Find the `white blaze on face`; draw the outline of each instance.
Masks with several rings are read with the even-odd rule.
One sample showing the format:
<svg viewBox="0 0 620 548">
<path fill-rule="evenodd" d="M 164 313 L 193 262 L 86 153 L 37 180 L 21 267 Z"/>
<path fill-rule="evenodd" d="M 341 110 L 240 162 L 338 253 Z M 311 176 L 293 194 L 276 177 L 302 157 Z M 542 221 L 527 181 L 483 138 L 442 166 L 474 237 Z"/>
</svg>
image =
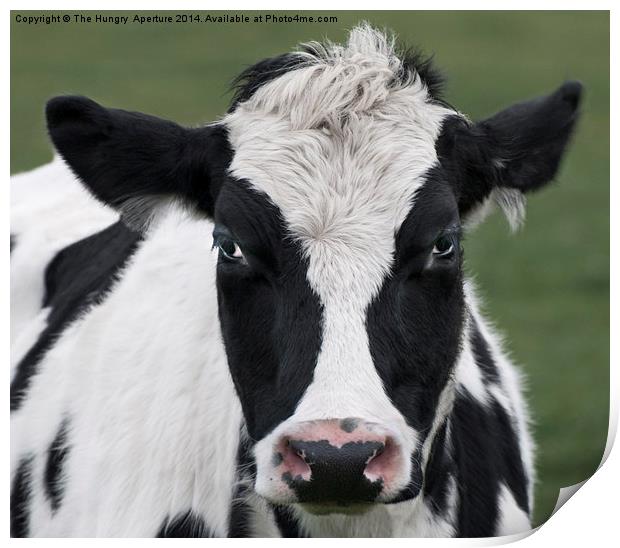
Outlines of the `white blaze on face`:
<svg viewBox="0 0 620 548">
<path fill-rule="evenodd" d="M 248 181 L 253 188 L 265 194 L 280 209 L 290 235 L 300 243 L 308 262 L 307 280 L 323 305 L 322 343 L 312 382 L 297 407 L 295 414 L 267 438 L 272 438 L 289 423 L 307 420 L 356 417 L 386 425 L 399 434 L 403 448 L 413 450 L 417 436 L 388 398 L 372 360 L 366 326 L 366 310 L 390 273 L 397 231 L 413 206 L 415 192 L 424 184 L 424 176 L 437 161 L 435 145 L 444 117 L 454 112 L 428 101 L 427 90 L 419 79 L 399 86 L 392 83 L 399 64 L 386 43 L 383 51 L 364 50 L 361 37 L 351 37 L 348 50 L 339 50 L 337 62 L 311 65 L 283 74 L 263 87 L 225 119 L 234 156 L 229 171 L 234 177 Z M 260 477 L 260 453 L 265 438 L 256 449 Z"/>
</svg>

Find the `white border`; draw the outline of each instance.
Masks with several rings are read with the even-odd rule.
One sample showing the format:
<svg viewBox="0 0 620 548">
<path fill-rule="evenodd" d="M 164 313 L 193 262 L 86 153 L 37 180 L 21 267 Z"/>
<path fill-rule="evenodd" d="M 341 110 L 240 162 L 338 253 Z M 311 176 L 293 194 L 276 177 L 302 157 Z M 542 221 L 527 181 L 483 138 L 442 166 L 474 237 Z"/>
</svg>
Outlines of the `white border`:
<svg viewBox="0 0 620 548">
<path fill-rule="evenodd" d="M 487 546 L 519 541 L 522 546 L 545 547 L 551 545 L 576 544 L 607 545 L 620 538 L 616 526 L 618 519 L 617 502 L 614 496 L 620 484 L 620 458 L 618 449 L 612 450 L 618 423 L 618 402 L 620 383 L 618 341 L 616 336 L 611 342 L 611 388 L 610 433 L 602 466 L 565 505 L 534 533 L 523 538 L 473 539 L 390 539 L 390 543 L 424 546 Z M 173 3 L 160 0 L 145 2 L 110 0 L 106 2 L 67 2 L 55 3 L 40 1 L 7 2 L 6 17 L 3 26 L 6 31 L 3 41 L 5 83 L 10 79 L 10 10 L 164 10 L 168 9 L 205 11 L 218 9 L 227 11 L 252 10 L 320 10 L 331 11 L 352 9 L 356 11 L 380 9 L 454 10 L 472 9 L 513 10 L 611 10 L 611 98 L 618 89 L 618 63 L 612 60 L 618 60 L 618 12 L 610 1 L 592 0 L 588 2 L 572 0 L 556 1 L 527 0 L 495 2 L 479 0 L 464 2 L 435 0 L 431 1 L 406 2 L 393 0 L 342 2 L 320 0 L 296 2 L 293 7 L 290 2 L 271 0 L 258 5 L 247 1 L 209 2 L 191 0 Z M 6 238 L 9 232 L 8 184 L 7 180 L 0 188 L 0 218 L 5 229 L 5 244 L 0 272 L 1 302 L 3 306 L 0 329 L 0 344 L 5 351 L 6 380 L 8 384 L 9 342 L 9 254 Z M 618 111 L 616 104 L 611 102 L 611 151 L 616 150 L 616 154 L 611 154 L 611 203 L 618 203 L 619 184 L 617 153 L 619 145 L 617 137 Z M 82 546 L 113 542 L 128 545 L 157 542 L 153 539 L 121 540 L 98 539 L 80 540 L 54 539 L 26 540 L 12 539 L 12 542 L 35 542 L 58 547 L 77 542 Z M 4 99 L 2 106 L 6 127 L 2 137 L 1 158 L 4 173 L 8 176 L 10 169 L 10 132 L 9 115 L 10 88 L 6 83 L 3 89 Z M 4 495 L 0 511 L 5 538 L 9 538 L 9 474 L 8 451 L 2 451 L 1 456 L 4 471 L 2 486 Z M 611 333 L 620 334 L 617 309 L 619 304 L 617 284 L 611 284 Z M 288 540 L 260 539 L 238 540 L 213 539 L 200 541 L 208 543 L 233 542 L 249 542 L 271 546 L 273 542 L 288 542 Z M 620 275 L 617 249 L 611 248 L 611 280 L 617 280 Z M 611 216 L 611 242 L 620 241 L 618 216 Z M 314 539 L 303 541 L 315 544 L 336 544 L 336 539 Z M 9 414 L 7 411 L 3 423 L 5 441 L 9 439 Z M 370 545 L 373 540 L 362 539 L 353 542 Z M 175 545 L 185 542 L 178 539 L 166 541 Z M 8 397 L 8 386 L 2 392 Z"/>
</svg>

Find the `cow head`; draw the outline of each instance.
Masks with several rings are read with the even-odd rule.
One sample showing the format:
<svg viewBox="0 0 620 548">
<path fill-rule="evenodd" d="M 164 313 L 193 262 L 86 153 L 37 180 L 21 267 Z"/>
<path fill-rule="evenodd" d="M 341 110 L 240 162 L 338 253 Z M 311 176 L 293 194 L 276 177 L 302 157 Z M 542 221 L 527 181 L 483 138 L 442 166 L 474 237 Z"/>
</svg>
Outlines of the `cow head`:
<svg viewBox="0 0 620 548">
<path fill-rule="evenodd" d="M 524 193 L 537 189 L 553 178 L 573 127 L 581 92 L 579 83 L 568 82 L 549 95 L 515 105 L 475 124 L 438 99 L 438 78 L 428 63 L 415 56 L 399 56 L 391 40 L 368 27 L 353 30 L 346 46 L 310 44 L 301 51 L 265 61 L 242 73 L 233 105 L 222 121 L 192 130 L 150 116 L 105 108 L 86 98 L 60 97 L 48 102 L 47 113 L 50 136 L 67 163 L 95 196 L 118 209 L 131 225 L 144 227 L 156 213 L 158 204 L 175 199 L 213 220 L 213 244 L 218 253 L 217 276 L 220 321 L 231 373 L 242 407 L 256 465 L 256 491 L 274 504 L 303 503 L 311 512 L 356 511 L 373 503 L 388 503 L 415 497 L 422 486 L 430 444 L 451 408 L 454 368 L 459 356 L 466 313 L 463 288 L 461 232 L 490 199 L 499 202 L 514 220 L 520 215 Z"/>
</svg>

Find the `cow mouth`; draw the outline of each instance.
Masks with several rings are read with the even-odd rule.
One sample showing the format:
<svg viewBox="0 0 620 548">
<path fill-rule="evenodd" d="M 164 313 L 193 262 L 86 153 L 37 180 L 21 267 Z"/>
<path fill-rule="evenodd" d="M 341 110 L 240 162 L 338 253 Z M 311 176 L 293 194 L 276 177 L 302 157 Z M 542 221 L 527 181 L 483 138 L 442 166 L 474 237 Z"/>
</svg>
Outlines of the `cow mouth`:
<svg viewBox="0 0 620 548">
<path fill-rule="evenodd" d="M 361 515 L 367 513 L 377 505 L 376 503 L 368 502 L 338 503 L 340 502 L 322 502 L 320 503 L 315 502 L 311 503 L 301 503 L 300 506 L 305 512 L 317 516 L 336 514 L 353 515 Z"/>
</svg>

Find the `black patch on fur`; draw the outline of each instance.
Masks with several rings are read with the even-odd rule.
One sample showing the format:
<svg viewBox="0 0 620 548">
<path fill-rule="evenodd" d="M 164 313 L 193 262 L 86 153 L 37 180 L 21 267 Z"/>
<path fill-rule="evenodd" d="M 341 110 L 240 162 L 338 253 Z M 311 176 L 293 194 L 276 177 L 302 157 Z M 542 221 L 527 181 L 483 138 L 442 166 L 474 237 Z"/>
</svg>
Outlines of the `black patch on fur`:
<svg viewBox="0 0 620 548">
<path fill-rule="evenodd" d="M 354 418 L 345 418 L 340 421 L 340 428 L 344 431 L 348 433 L 352 432 L 357 428 L 359 423 L 358 419 Z"/>
<path fill-rule="evenodd" d="M 47 461 L 45 469 L 44 482 L 46 493 L 50 501 L 52 512 L 55 512 L 60 506 L 64 490 L 62 482 L 63 466 L 69 449 L 67 445 L 67 438 L 69 423 L 67 419 L 63 420 L 55 437 L 48 451 Z"/>
<path fill-rule="evenodd" d="M 233 181 L 222 186 L 215 208 L 215 221 L 229 230 L 240 243 L 247 260 L 247 265 L 232 263 L 222 258 L 218 261 L 217 280 L 219 317 L 230 370 L 243 410 L 249 435 L 253 441 L 259 440 L 284 420 L 292 415 L 303 394 L 312 380 L 322 337 L 322 310 L 319 299 L 311 289 L 306 276 L 307 264 L 297 241 L 287 237 L 279 209 L 262 194 L 254 191 L 243 181 Z"/>
<path fill-rule="evenodd" d="M 503 480 L 513 495 L 517 503 L 521 510 L 528 514 L 530 510 L 527 492 L 528 482 L 525 471 L 516 430 L 517 426 L 510 418 L 501 404 L 497 401 L 493 400 L 492 408 L 497 427 L 502 434 L 497 441 L 499 446 L 498 450 L 501 457 L 500 463 L 501 463 L 500 473 Z"/>
<path fill-rule="evenodd" d="M 430 260 L 435 239 L 447 228 L 458 226 L 458 212 L 451 189 L 444 182 L 431 178 L 416 195 L 416 205 L 403 223 L 396 238 L 396 254 L 391 276 L 386 279 L 379 293 L 367 308 L 367 328 L 371 353 L 375 366 L 390 399 L 411 426 L 421 432 L 428 432 L 434 419 L 439 396 L 451 375 L 459 350 L 464 314 L 464 301 L 460 254 L 459 249 L 450 260 Z"/>
<path fill-rule="evenodd" d="M 425 473 L 425 479 L 423 492 L 425 500 L 428 502 L 435 515 L 445 515 L 447 508 L 450 480 L 454 466 L 452 458 L 446 447 L 446 438 L 447 422 L 445 422 L 438 431 L 433 441 Z"/>
<path fill-rule="evenodd" d="M 428 56 L 418 49 L 412 48 L 403 48 L 398 55 L 402 62 L 402 70 L 398 80 L 400 84 L 410 81 L 414 81 L 419 78 L 423 82 L 427 89 L 432 102 L 449 106 L 443 99 L 443 93 L 445 85 L 445 80 L 443 74 L 433 62 L 433 56 Z"/>
<path fill-rule="evenodd" d="M 170 517 L 166 518 L 159 531 L 156 536 L 158 538 L 214 538 L 217 536 L 207 526 L 203 518 L 190 510 L 182 514 L 178 515 L 171 519 Z"/>
<path fill-rule="evenodd" d="M 459 392 L 456 397 L 452 419 L 452 441 L 454 449 L 454 457 L 457 464 L 457 482 L 459 497 L 457 524 L 457 536 L 462 537 L 488 537 L 494 535 L 498 516 L 499 477 L 497 468 L 500 456 L 497 450 L 496 437 L 502 435 L 497 429 L 492 419 L 483 406 L 466 392 Z"/>
<path fill-rule="evenodd" d="M 248 494 L 249 487 L 256 473 L 256 468 L 254 458 L 252 452 L 252 444 L 242 433 L 240 440 L 237 455 L 237 484 L 235 488 L 229 521 L 228 538 L 247 538 L 252 536 L 250 517 L 251 515 L 251 509 L 245 500 Z"/>
<path fill-rule="evenodd" d="M 11 254 L 17 242 L 17 238 L 14 234 L 10 234 L 10 252 Z"/>
<path fill-rule="evenodd" d="M 246 435 L 241 435 L 240 439 L 237 457 L 238 467 L 240 477 L 255 477 L 256 473 L 256 465 L 253 453 L 254 444 Z"/>
<path fill-rule="evenodd" d="M 248 489 L 242 484 L 238 484 L 234 495 L 230 513 L 228 532 L 228 538 L 248 538 L 252 536 L 250 528 L 251 522 L 251 509 L 244 499 L 247 495 Z"/>
<path fill-rule="evenodd" d="M 478 326 L 472 316 L 471 318 L 470 339 L 472 350 L 476 359 L 477 364 L 483 374 L 483 378 L 486 384 L 493 383 L 499 383 L 499 376 L 496 364 L 493 358 L 488 344 L 482 335 Z"/>
<path fill-rule="evenodd" d="M 35 374 L 39 363 L 67 326 L 77 318 L 89 306 L 99 304 L 104 300 L 119 271 L 126 263 L 137 247 L 141 237 L 118 222 L 100 232 L 71 245 L 60 251 L 47 267 L 45 274 L 45 291 L 43 307 L 51 307 L 46 326 L 38 339 L 18 365 L 10 390 L 11 412 L 19 408 L 29 387 L 31 378 Z"/>
<path fill-rule="evenodd" d="M 300 503 L 316 502 L 325 502 L 346 505 L 352 502 L 371 502 L 375 500 L 381 491 L 384 483 L 380 480 L 372 482 L 365 477 L 364 471 L 370 459 L 382 452 L 385 447 L 383 443 L 371 441 L 363 442 L 348 442 L 339 447 L 335 447 L 325 440 L 315 441 L 289 440 L 289 446 L 304 460 L 311 470 L 311 479 L 307 481 L 300 477 L 292 477 L 290 473 L 285 473 L 282 478 L 295 492 Z"/>
<path fill-rule="evenodd" d="M 20 538 L 27 537 L 29 533 L 30 502 L 31 492 L 31 479 L 33 456 L 28 456 L 21 459 L 17 469 L 11 486 L 10 507 L 10 536 L 14 538 Z"/>
<path fill-rule="evenodd" d="M 272 505 L 272 508 L 277 526 L 283 538 L 309 538 L 308 535 L 303 534 L 299 525 L 291 510 L 285 507 Z"/>
<path fill-rule="evenodd" d="M 459 537 L 486 537 L 495 535 L 498 517 L 498 499 L 500 482 L 506 483 L 522 510 L 528 514 L 527 483 L 515 430 L 499 403 L 494 402 L 490 408 L 483 406 L 464 390 L 458 392 L 451 420 L 452 441 L 454 448 L 454 458 L 457 468 L 457 482 L 459 498 L 457 525 L 457 532 Z"/>
</svg>

